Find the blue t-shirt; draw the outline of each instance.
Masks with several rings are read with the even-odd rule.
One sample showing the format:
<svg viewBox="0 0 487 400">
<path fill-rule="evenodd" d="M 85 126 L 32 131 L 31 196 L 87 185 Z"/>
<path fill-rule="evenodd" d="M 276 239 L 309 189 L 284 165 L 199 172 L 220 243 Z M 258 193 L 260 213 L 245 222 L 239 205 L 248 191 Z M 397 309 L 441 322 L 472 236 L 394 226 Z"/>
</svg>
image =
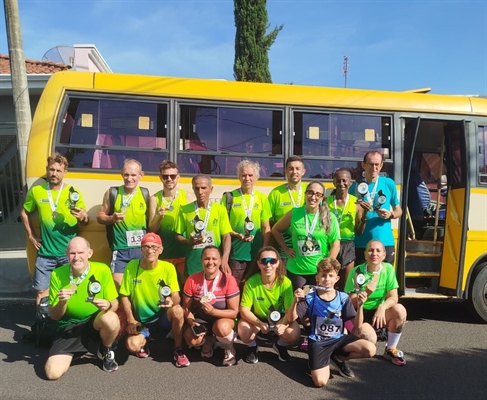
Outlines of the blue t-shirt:
<svg viewBox="0 0 487 400">
<path fill-rule="evenodd" d="M 371 211 L 367 212 L 367 221 L 364 232 L 360 235 L 355 235 L 354 243 L 356 248 L 365 248 L 368 242 L 373 239 L 381 241 L 386 246 L 394 246 L 394 240 L 391 220 L 380 218 L 375 208 L 378 204 L 377 201 L 380 195 L 384 195 L 386 199 L 385 203 L 379 207 L 392 212 L 392 207 L 399 205 L 399 201 L 395 183 L 390 177 L 379 176 L 377 184 L 376 193 L 372 200 L 374 209 Z M 348 191 L 359 199 L 363 197 L 356 192 L 357 183 L 353 182 Z M 373 194 L 375 182 L 368 183 L 369 193 L 364 200 L 369 200 L 370 194 Z"/>
<path fill-rule="evenodd" d="M 300 302 L 297 307 L 297 314 L 301 319 L 306 316 L 311 320 L 311 333 L 308 337 L 312 340 L 319 341 L 324 340 L 332 342 L 344 336 L 343 330 L 344 322 L 355 317 L 356 313 L 350 298 L 346 293 L 337 291 L 335 298 L 330 301 L 326 301 L 320 298 L 317 292 L 312 292 L 307 295 L 304 301 Z"/>
</svg>

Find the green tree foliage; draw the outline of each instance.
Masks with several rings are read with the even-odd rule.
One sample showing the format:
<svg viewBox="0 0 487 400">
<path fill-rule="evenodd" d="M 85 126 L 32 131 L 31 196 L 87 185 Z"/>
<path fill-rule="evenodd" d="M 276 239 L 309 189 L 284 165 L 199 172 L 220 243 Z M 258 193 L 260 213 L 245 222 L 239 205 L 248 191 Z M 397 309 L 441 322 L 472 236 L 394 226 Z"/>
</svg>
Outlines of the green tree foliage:
<svg viewBox="0 0 487 400">
<path fill-rule="evenodd" d="M 234 72 L 234 76 L 237 81 L 264 82 L 271 83 L 271 75 L 269 69 L 269 64 L 268 51 L 276 39 L 279 32 L 283 27 L 282 25 L 273 29 L 270 33 L 265 34 L 270 25 L 268 21 L 268 16 L 266 6 L 267 0 L 234 0 L 234 14 L 236 30 L 235 47 Z"/>
</svg>

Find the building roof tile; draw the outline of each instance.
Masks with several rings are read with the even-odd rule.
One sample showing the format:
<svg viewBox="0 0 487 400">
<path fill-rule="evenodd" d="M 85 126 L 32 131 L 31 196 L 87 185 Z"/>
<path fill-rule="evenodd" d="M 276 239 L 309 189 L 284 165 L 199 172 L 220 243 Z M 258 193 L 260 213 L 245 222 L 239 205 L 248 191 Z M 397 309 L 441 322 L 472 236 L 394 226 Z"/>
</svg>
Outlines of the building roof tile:
<svg viewBox="0 0 487 400">
<path fill-rule="evenodd" d="M 26 70 L 27 74 L 52 74 L 59 71 L 63 71 L 71 69 L 71 65 L 67 65 L 62 63 L 58 63 L 51 61 L 41 61 L 26 59 Z M 0 54 L 0 74 L 10 74 L 10 68 L 9 57 L 8 55 Z"/>
</svg>

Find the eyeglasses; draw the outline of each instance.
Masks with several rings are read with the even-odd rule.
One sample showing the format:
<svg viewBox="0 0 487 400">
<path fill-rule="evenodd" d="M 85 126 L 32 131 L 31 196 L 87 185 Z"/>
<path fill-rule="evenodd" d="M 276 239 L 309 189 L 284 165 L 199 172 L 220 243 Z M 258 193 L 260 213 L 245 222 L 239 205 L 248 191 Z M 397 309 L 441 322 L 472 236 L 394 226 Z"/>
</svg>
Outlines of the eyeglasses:
<svg viewBox="0 0 487 400">
<path fill-rule="evenodd" d="M 167 179 L 171 178 L 171 180 L 175 180 L 176 179 L 178 175 L 177 174 L 173 174 L 167 175 L 169 174 L 165 174 L 161 175 L 161 176 L 163 180 L 169 180 Z"/>
<path fill-rule="evenodd" d="M 147 245 L 144 245 L 140 247 L 142 248 L 142 249 L 146 251 L 154 251 L 154 252 L 158 250 L 161 247 L 156 245 L 151 246 Z"/>
<path fill-rule="evenodd" d="M 275 258 L 269 257 L 265 257 L 267 258 L 262 258 L 260 259 L 260 263 L 263 265 L 267 265 L 269 262 L 272 265 L 274 265 L 278 263 L 278 260 Z"/>
<path fill-rule="evenodd" d="M 324 194 L 320 192 L 315 192 L 311 190 L 306 190 L 306 195 L 310 197 L 314 196 L 318 199 L 319 199 L 323 198 Z"/>
</svg>

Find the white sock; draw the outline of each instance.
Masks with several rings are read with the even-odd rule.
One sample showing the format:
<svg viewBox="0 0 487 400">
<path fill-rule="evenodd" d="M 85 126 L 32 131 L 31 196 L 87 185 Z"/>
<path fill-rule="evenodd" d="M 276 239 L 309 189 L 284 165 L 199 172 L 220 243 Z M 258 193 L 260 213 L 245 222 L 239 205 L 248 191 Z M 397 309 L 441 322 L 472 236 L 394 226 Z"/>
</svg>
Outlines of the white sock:
<svg viewBox="0 0 487 400">
<path fill-rule="evenodd" d="M 252 341 L 246 344 L 248 347 L 252 347 L 257 346 L 257 344 L 255 340 Z"/>
<path fill-rule="evenodd" d="M 216 336 L 216 338 L 219 342 L 223 343 L 226 350 L 227 350 L 234 346 L 233 345 L 235 332 L 234 331 L 230 331 L 232 332 L 224 337 L 222 337 Z"/>
<path fill-rule="evenodd" d="M 387 347 L 388 349 L 392 347 L 397 347 L 397 345 L 401 336 L 401 333 L 391 333 L 389 330 L 388 334 Z"/>
</svg>

